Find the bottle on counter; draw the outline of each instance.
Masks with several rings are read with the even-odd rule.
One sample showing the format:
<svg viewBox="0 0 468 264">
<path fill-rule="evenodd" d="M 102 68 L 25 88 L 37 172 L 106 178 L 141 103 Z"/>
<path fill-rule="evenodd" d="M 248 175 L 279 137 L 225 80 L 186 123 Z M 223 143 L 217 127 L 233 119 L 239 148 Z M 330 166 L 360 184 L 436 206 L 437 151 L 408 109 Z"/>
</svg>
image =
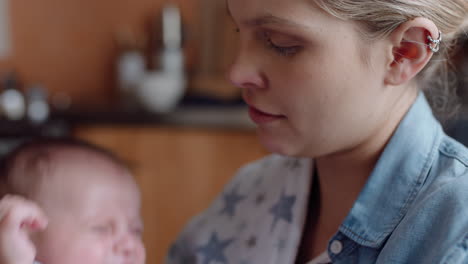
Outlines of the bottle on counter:
<svg viewBox="0 0 468 264">
<path fill-rule="evenodd" d="M 159 68 L 155 71 L 150 72 L 145 76 L 140 84 L 139 91 L 139 100 L 146 109 L 152 112 L 163 113 L 173 111 L 185 93 L 187 82 L 187 78 L 185 72 L 185 62 L 182 45 L 182 21 L 179 7 L 173 4 L 167 4 L 162 11 L 162 23 L 163 47 L 160 55 L 159 64 Z"/>
<path fill-rule="evenodd" d="M 3 89 L 0 95 L 0 108 L 3 116 L 8 120 L 16 121 L 21 120 L 25 117 L 26 108 L 25 98 L 23 94 L 19 89 L 18 79 L 14 73 L 10 73 L 4 78 L 3 83 Z"/>
<path fill-rule="evenodd" d="M 49 117 L 50 113 L 50 107 L 47 98 L 47 92 L 42 86 L 38 85 L 34 85 L 27 90 L 27 116 L 29 121 L 34 124 L 41 124 L 47 121 Z"/>
</svg>

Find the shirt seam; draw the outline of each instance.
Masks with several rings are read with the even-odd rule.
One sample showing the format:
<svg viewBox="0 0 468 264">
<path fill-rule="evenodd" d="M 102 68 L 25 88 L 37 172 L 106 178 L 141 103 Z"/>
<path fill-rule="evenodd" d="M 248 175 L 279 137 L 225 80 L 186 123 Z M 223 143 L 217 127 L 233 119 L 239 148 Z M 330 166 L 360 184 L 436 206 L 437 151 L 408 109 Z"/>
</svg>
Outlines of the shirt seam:
<svg viewBox="0 0 468 264">
<path fill-rule="evenodd" d="M 455 153 L 448 150 L 447 149 L 449 146 L 450 142 L 442 142 L 442 146 L 440 147 L 439 152 L 443 155 L 448 158 L 451 158 L 456 160 L 463 164 L 466 167 L 468 167 L 468 161 L 465 159 L 464 159 L 458 155 L 457 154 L 459 153 Z"/>
</svg>

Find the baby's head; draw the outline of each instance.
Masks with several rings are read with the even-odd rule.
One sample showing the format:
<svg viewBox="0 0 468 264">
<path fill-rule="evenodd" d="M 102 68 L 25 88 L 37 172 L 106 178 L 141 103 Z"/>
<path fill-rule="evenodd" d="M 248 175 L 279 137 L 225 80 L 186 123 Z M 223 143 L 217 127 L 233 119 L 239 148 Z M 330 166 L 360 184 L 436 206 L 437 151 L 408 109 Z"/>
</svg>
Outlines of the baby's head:
<svg viewBox="0 0 468 264">
<path fill-rule="evenodd" d="M 104 150 L 86 143 L 72 140 L 53 140 L 49 139 L 30 142 L 20 147 L 5 159 L 1 170 L 2 194 L 13 194 L 20 195 L 37 203 L 43 210 L 48 218 L 48 226 L 44 231 L 34 235 L 33 240 L 37 250 L 37 260 L 45 264 L 143 264 L 145 260 L 145 250 L 141 239 L 142 223 L 140 212 L 140 195 L 138 187 L 129 171 L 116 157 Z"/>
</svg>

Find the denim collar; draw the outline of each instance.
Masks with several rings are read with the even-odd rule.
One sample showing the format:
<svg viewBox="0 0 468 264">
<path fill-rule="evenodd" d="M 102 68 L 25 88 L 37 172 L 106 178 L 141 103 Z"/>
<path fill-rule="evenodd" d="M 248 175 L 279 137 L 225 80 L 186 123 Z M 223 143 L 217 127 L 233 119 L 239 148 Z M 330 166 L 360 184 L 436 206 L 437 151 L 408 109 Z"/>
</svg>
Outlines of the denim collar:
<svg viewBox="0 0 468 264">
<path fill-rule="evenodd" d="M 421 92 L 400 124 L 383 152 L 370 177 L 350 212 L 340 227 L 340 232 L 362 246 L 377 248 L 381 246 L 403 218 L 423 185 L 434 161 L 443 133 L 440 125 L 434 117 L 425 97 Z"/>
</svg>

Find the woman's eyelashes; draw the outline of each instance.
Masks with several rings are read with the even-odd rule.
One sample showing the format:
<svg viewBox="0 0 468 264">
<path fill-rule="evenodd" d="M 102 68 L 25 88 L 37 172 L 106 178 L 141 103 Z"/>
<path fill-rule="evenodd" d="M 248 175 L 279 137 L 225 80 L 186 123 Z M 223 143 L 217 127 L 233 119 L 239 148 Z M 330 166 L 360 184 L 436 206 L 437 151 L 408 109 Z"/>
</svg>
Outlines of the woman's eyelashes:
<svg viewBox="0 0 468 264">
<path fill-rule="evenodd" d="M 269 49 L 282 56 L 291 57 L 299 53 L 303 48 L 303 46 L 299 44 L 297 40 L 295 40 L 291 37 L 288 37 L 284 35 L 263 30 L 256 33 L 257 39 L 265 46 Z M 235 28 L 233 32 L 240 33 L 240 28 Z"/>
<path fill-rule="evenodd" d="M 297 41 L 289 39 L 288 37 L 278 34 L 272 33 L 267 31 L 263 31 L 259 33 L 260 40 L 264 42 L 267 47 L 275 52 L 280 55 L 284 56 L 291 57 L 297 54 L 301 51 L 303 47 L 299 45 Z"/>
</svg>

